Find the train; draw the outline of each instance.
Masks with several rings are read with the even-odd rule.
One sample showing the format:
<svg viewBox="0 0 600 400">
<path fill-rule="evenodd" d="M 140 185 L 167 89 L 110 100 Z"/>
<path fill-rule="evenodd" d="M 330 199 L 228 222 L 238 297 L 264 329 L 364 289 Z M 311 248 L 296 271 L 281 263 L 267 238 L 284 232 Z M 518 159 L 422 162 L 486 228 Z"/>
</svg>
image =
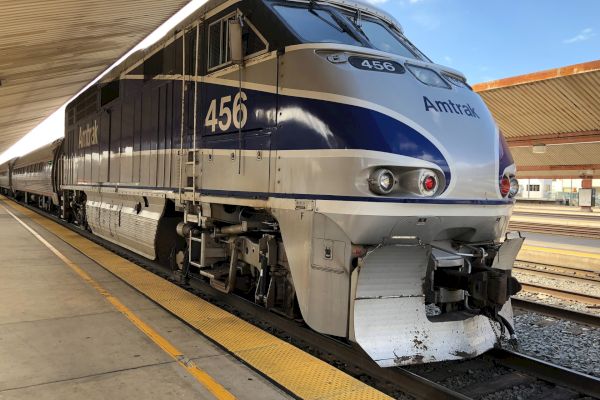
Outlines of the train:
<svg viewBox="0 0 600 400">
<path fill-rule="evenodd" d="M 356 344 L 382 368 L 478 356 L 496 345 L 501 331 L 514 335 L 510 297 L 522 288 L 510 271 L 524 238 L 506 231 L 518 189 L 515 162 L 491 113 L 460 72 L 432 61 L 409 41 L 397 20 L 373 5 L 354 0 L 210 0 L 155 44 L 135 53 L 66 106 L 64 139 L 0 166 L 0 191 L 54 214 L 102 238 L 165 265 L 177 280 L 202 279 L 221 292 L 243 296 L 276 313 L 303 320 L 312 330 Z"/>
</svg>

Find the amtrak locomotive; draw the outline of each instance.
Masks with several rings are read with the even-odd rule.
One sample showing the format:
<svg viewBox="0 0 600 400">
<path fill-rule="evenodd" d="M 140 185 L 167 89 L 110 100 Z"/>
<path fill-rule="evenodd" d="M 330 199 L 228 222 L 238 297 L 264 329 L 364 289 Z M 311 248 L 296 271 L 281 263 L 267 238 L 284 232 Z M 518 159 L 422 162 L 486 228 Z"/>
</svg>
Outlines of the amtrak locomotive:
<svg viewBox="0 0 600 400">
<path fill-rule="evenodd" d="M 179 279 L 204 279 L 222 292 L 234 292 L 283 315 L 302 317 L 313 330 L 355 342 L 382 367 L 476 356 L 494 346 L 500 331 L 513 333 L 510 298 L 521 286 L 511 275 L 512 265 L 523 239 L 505 237 L 518 185 L 513 159 L 487 107 L 458 71 L 433 63 L 406 38 L 399 24 L 389 15 L 369 5 L 353 1 L 211 0 L 153 47 L 134 54 L 122 66 L 67 105 L 65 139 L 0 168 L 0 183 L 4 190 L 46 208 L 108 240 L 169 266 Z"/>
</svg>

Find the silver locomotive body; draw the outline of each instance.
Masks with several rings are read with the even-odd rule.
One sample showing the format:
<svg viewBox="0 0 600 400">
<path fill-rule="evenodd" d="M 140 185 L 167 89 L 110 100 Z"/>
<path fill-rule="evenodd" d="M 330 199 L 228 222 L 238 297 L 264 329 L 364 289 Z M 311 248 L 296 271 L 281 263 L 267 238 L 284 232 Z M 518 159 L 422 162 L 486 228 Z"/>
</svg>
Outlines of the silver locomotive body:
<svg viewBox="0 0 600 400">
<path fill-rule="evenodd" d="M 326 138 L 329 144 L 318 150 L 277 150 L 275 192 L 302 194 L 289 196 L 294 201 L 282 201 L 272 210 L 279 223 L 302 314 L 309 325 L 320 332 L 352 338 L 381 366 L 388 366 L 462 358 L 479 354 L 495 345 L 496 337 L 487 315 L 474 316 L 469 297 L 482 295 L 475 290 L 458 289 L 441 271 L 469 271 L 473 262 L 504 271 L 497 287 L 484 289 L 505 291 L 491 308 L 502 309 L 501 314 L 509 321 L 512 315 L 507 293 L 507 287 L 513 285 L 509 271 L 522 239 L 511 240 L 503 247 L 498 247 L 508 225 L 513 201 L 501 193 L 499 182 L 515 175 L 515 166 L 492 118 L 482 100 L 465 85 L 427 86 L 407 70 L 400 74 L 397 69 L 408 64 L 425 68 L 456 80 L 457 72 L 429 63 L 353 47 L 323 44 L 296 46 L 286 50 L 280 92 L 284 96 L 308 98 L 315 106 L 293 107 L 294 100 L 280 100 L 280 130 L 286 132 L 286 123 L 309 125 L 315 137 Z M 371 186 L 381 171 L 392 172 L 394 183 L 388 194 Z M 420 177 L 430 172 L 441 186 L 433 193 L 423 193 L 418 186 Z M 382 71 L 356 68 L 356 64 L 371 64 L 376 60 L 391 62 L 396 71 Z M 308 142 L 311 133 L 294 126 Z M 327 119 L 328 114 L 345 121 L 340 124 Z"/>
<path fill-rule="evenodd" d="M 509 273 L 522 239 L 503 240 L 513 205 L 515 164 L 487 108 L 458 72 L 432 63 L 410 44 L 393 18 L 370 6 L 349 1 L 218 1 L 210 1 L 152 48 L 131 57 L 123 66 L 67 106 L 66 136 L 56 168 L 63 216 L 89 228 L 92 232 L 146 256 L 169 264 L 181 279 L 206 279 L 220 291 L 243 293 L 268 308 L 292 316 L 299 313 L 314 330 L 356 341 L 381 367 L 476 356 L 492 347 L 495 341 L 494 326 L 511 328 L 510 296 L 520 287 Z"/>
</svg>

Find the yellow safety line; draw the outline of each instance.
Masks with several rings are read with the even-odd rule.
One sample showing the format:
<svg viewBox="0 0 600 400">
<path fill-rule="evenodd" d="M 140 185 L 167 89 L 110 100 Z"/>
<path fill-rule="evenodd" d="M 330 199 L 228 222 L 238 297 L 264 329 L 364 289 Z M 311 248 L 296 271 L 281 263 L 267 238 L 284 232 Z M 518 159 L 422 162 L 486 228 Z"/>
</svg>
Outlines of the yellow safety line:
<svg viewBox="0 0 600 400">
<path fill-rule="evenodd" d="M 117 298 L 104 288 L 82 269 L 58 250 L 18 217 L 2 205 L 2 208 L 23 226 L 88 284 L 94 288 L 110 302 L 112 306 L 125 316 L 140 330 L 145 334 L 164 351 L 172 357 L 175 361 L 186 369 L 192 376 L 218 399 L 235 399 L 235 397 L 221 385 L 210 376 L 198 367 L 193 361 L 189 359 L 171 343 L 143 321 Z"/>
<path fill-rule="evenodd" d="M 543 252 L 564 255 L 568 255 L 578 257 L 589 258 L 600 259 L 600 253 L 590 253 L 564 249 L 556 248 L 551 248 L 536 246 L 531 246 L 525 245 L 521 248 L 524 250 L 538 251 Z"/>
<path fill-rule="evenodd" d="M 290 392 L 303 399 L 324 400 L 375 400 L 392 398 L 317 358 L 187 291 L 86 239 L 75 232 L 13 202 L 6 203 L 69 244 L 173 314 Z"/>
</svg>

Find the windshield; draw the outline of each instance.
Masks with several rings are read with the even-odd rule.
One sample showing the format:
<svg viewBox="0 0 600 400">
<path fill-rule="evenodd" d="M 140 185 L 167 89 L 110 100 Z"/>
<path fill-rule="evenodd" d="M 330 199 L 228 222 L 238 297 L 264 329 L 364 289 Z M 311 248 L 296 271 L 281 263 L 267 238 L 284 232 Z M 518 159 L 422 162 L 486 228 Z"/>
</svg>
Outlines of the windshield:
<svg viewBox="0 0 600 400">
<path fill-rule="evenodd" d="M 409 58 L 430 61 L 425 56 L 401 35 L 393 30 L 383 21 L 371 18 L 360 18 L 356 21 L 356 17 L 346 12 L 340 12 L 331 8 L 312 7 L 285 5 L 274 5 L 275 10 L 304 42 L 313 43 L 338 43 L 372 48 Z"/>
<path fill-rule="evenodd" d="M 383 51 L 392 53 L 409 58 L 419 58 L 400 41 L 397 36 L 392 33 L 389 28 L 385 27 L 378 22 L 367 20 L 362 20 L 360 28 L 361 31 L 375 48 Z"/>
<path fill-rule="evenodd" d="M 276 5 L 274 8 L 298 35 L 306 42 L 319 42 L 336 43 L 360 46 L 363 46 L 360 40 L 353 35 L 340 21 L 335 19 L 332 13 L 326 10 L 315 8 L 311 9 L 303 7 Z"/>
</svg>

